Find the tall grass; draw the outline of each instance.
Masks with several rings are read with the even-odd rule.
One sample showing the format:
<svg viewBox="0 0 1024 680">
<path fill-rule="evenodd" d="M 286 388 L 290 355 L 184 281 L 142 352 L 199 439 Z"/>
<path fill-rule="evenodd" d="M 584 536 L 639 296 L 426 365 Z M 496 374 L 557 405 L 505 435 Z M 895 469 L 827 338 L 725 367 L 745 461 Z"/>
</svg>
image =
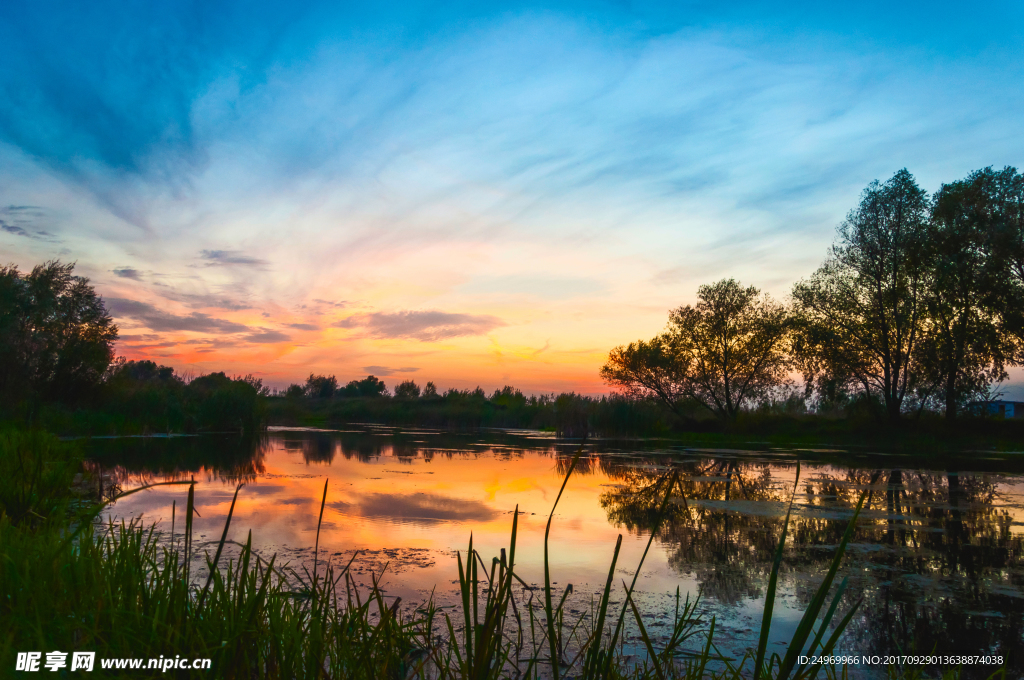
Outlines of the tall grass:
<svg viewBox="0 0 1024 680">
<path fill-rule="evenodd" d="M 0 529 L 0 667 L 10 668 L 17 651 L 96 651 L 98 657 L 184 657 L 213 659 L 212 678 L 437 678 L 441 680 L 496 680 L 500 678 L 690 679 L 703 678 L 813 678 L 823 669 L 828 677 L 845 677 L 845 669 L 799 665 L 800 653 L 831 653 L 858 606 L 849 607 L 835 626 L 847 581 L 831 592 L 856 521 L 854 515 L 826 575 L 784 652 L 766 658 L 774 598 L 786 538 L 784 532 L 776 551 L 757 651 L 735 660 L 720 653 L 714 641 L 716 620 L 705 621 L 698 613 L 698 601 L 676 595 L 670 633 L 656 640 L 647 629 L 633 593 L 644 558 L 616 596 L 614 583 L 621 544 L 619 536 L 601 597 L 584 614 L 570 614 L 571 585 L 557 593 L 552 585 L 546 532 L 544 582 L 540 596 L 515 573 L 519 510 L 513 515 L 509 547 L 487 563 L 472 545 L 457 557 L 460 602 L 457 612 L 440 612 L 429 602 L 410 614 L 382 592 L 377 574 L 370 589 L 358 588 L 348 564 L 314 561 L 312 573 L 265 559 L 253 550 L 251 532 L 245 543 L 226 551 L 233 512 L 229 511 L 220 540 L 201 556 L 201 571 L 193 568 L 199 548 L 193 543 L 194 482 L 188 482 L 183 533 L 172 527 L 171 538 L 137 522 L 97 524 L 86 520 L 102 506 L 95 506 L 71 528 L 72 514 L 56 517 L 54 503 L 33 500 L 28 507 L 52 512 L 35 523 L 18 522 L 10 511 L 26 507 L 21 495 L 3 496 Z M 647 551 L 678 485 L 671 472 L 659 484 L 660 508 L 652 524 Z M 564 492 L 579 459 L 578 453 L 565 473 Z M 325 484 L 317 532 L 329 490 Z M 549 532 L 561 492 L 548 519 Z"/>
<path fill-rule="evenodd" d="M 0 430 L 0 506 L 9 521 L 16 523 L 35 523 L 64 519 L 74 498 L 71 489 L 82 463 L 81 453 L 73 445 L 62 442 L 52 435 L 40 431 Z"/>
</svg>

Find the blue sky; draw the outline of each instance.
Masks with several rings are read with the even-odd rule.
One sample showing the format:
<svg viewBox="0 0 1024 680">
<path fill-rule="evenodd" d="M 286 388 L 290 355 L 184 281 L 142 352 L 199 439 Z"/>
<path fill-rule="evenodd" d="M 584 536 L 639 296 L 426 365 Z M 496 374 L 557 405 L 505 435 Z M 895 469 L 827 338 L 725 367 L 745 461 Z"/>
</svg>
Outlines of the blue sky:
<svg viewBox="0 0 1024 680">
<path fill-rule="evenodd" d="M 122 329 L 121 351 L 193 370 L 253 371 L 281 386 L 315 369 L 350 379 L 372 367 L 392 381 L 408 377 L 456 386 L 515 384 L 530 390 L 602 390 L 596 371 L 611 346 L 658 332 L 669 308 L 692 301 L 697 286 L 730 275 L 784 298 L 793 282 L 813 271 L 863 187 L 906 166 L 928 191 L 983 166 L 1022 165 L 1022 4 L 859 3 L 836 7 L 821 3 L 397 4 L 364 6 L 335 3 L 69 3 L 13 3 L 0 10 L 0 94 L 0 253 L 25 268 L 51 256 L 76 261 L 109 301 Z"/>
</svg>

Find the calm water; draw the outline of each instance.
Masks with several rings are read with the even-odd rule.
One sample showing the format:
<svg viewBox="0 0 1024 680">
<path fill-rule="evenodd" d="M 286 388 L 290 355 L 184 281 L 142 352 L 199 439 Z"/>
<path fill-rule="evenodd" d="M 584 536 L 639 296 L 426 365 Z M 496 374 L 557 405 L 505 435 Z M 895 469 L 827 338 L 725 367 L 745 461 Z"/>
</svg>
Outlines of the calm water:
<svg viewBox="0 0 1024 680">
<path fill-rule="evenodd" d="M 788 638 L 829 564 L 862 489 L 871 494 L 841 572 L 850 579 L 845 607 L 863 597 L 863 604 L 845 638 L 844 651 L 857 654 L 998 652 L 1009 658 L 1012 669 L 1024 667 L 1024 456 L 971 453 L 949 460 L 854 451 L 777 450 L 751 442 L 748 450 L 694 449 L 651 442 L 591 442 L 556 512 L 551 538 L 553 581 L 574 586 L 573 609 L 582 613 L 605 581 L 617 535 L 624 535 L 618 575 L 629 580 L 644 549 L 668 474 L 678 473 L 677 492 L 640 575 L 641 602 L 657 631 L 676 591 L 704 595 L 704 612 L 718 617 L 719 641 L 734 654 L 756 643 L 764 593 L 799 462 L 800 472 L 773 629 L 775 643 Z M 455 434 L 369 426 L 342 431 L 273 430 L 266 439 L 255 443 L 220 437 L 93 440 L 90 454 L 126 488 L 150 482 L 196 478 L 197 540 L 218 540 L 237 483 L 242 482 L 229 537 L 243 542 L 251 529 L 255 547 L 265 554 L 277 553 L 297 566 L 311 562 L 324 482 L 329 486 L 320 539 L 320 560 L 348 561 L 356 550 L 357 575 L 365 583 L 383 570 L 387 593 L 408 603 L 424 601 L 434 589 L 436 602 L 451 604 L 456 574 L 454 551 L 465 550 L 470 534 L 485 559 L 507 545 L 513 512 L 519 507 L 518 571 L 527 582 L 542 582 L 543 536 L 547 516 L 576 445 L 538 433 Z M 178 530 L 187 487 L 162 487 L 124 498 L 109 509 L 113 518 L 143 517 L 170 533 L 173 501 L 178 503 Z M 977 669 L 967 677 L 985 677 L 991 669 Z"/>
</svg>

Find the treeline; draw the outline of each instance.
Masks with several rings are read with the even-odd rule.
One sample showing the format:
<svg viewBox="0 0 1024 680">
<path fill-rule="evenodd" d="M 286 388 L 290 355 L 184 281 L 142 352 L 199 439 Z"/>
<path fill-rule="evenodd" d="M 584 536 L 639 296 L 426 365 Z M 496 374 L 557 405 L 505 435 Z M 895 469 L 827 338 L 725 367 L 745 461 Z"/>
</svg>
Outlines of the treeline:
<svg viewBox="0 0 1024 680">
<path fill-rule="evenodd" d="M 295 384 L 269 399 L 268 420 L 275 424 L 302 425 L 338 425 L 357 422 L 368 422 L 427 427 L 442 429 L 511 428 L 546 430 L 565 437 L 579 437 L 595 433 L 607 436 L 650 434 L 668 431 L 679 424 L 655 401 L 620 395 L 590 397 L 573 393 L 527 396 L 514 387 L 506 386 L 488 395 L 480 386 L 473 390 L 449 389 L 440 393 L 432 381 L 422 388 L 412 380 L 402 381 L 390 392 L 382 380 L 371 375 L 339 387 L 335 376 L 311 374 L 304 385 Z"/>
<path fill-rule="evenodd" d="M 62 434 L 120 434 L 215 431 L 254 432 L 264 427 L 266 387 L 252 376 L 231 378 L 220 372 L 193 378 L 176 375 L 173 369 L 147 361 L 131 361 L 113 356 L 118 331 L 102 301 L 86 278 L 73 275 L 74 265 L 50 261 L 23 275 L 15 266 L 0 267 L 0 387 L 0 421 L 43 428 Z"/>
<path fill-rule="evenodd" d="M 670 311 L 668 329 L 657 337 L 614 348 L 601 372 L 607 382 L 633 397 L 657 400 L 679 416 L 702 411 L 728 423 L 746 412 L 782 407 L 785 412 L 846 416 L 861 413 L 896 423 L 910 414 L 941 413 L 948 420 L 983 411 L 1010 367 L 1024 365 L 1024 177 L 1012 167 L 998 171 L 986 168 L 942 187 L 930 198 L 905 169 L 884 183 L 873 182 L 839 228 L 837 238 L 821 268 L 794 286 L 786 305 L 730 279 L 699 287 L 697 303 Z M 791 378 L 795 373 L 803 376 L 802 387 Z"/>
</svg>

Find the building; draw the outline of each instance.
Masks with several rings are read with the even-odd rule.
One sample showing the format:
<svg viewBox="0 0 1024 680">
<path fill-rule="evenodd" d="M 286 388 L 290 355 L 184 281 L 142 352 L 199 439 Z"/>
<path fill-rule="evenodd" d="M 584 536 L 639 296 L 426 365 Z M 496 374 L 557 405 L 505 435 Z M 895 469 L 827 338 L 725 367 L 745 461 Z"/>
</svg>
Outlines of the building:
<svg viewBox="0 0 1024 680">
<path fill-rule="evenodd" d="M 968 404 L 968 408 L 974 413 L 1010 419 L 1011 418 L 1024 418 L 1024 402 L 1020 402 L 999 400 L 984 402 L 973 402 Z"/>
</svg>

